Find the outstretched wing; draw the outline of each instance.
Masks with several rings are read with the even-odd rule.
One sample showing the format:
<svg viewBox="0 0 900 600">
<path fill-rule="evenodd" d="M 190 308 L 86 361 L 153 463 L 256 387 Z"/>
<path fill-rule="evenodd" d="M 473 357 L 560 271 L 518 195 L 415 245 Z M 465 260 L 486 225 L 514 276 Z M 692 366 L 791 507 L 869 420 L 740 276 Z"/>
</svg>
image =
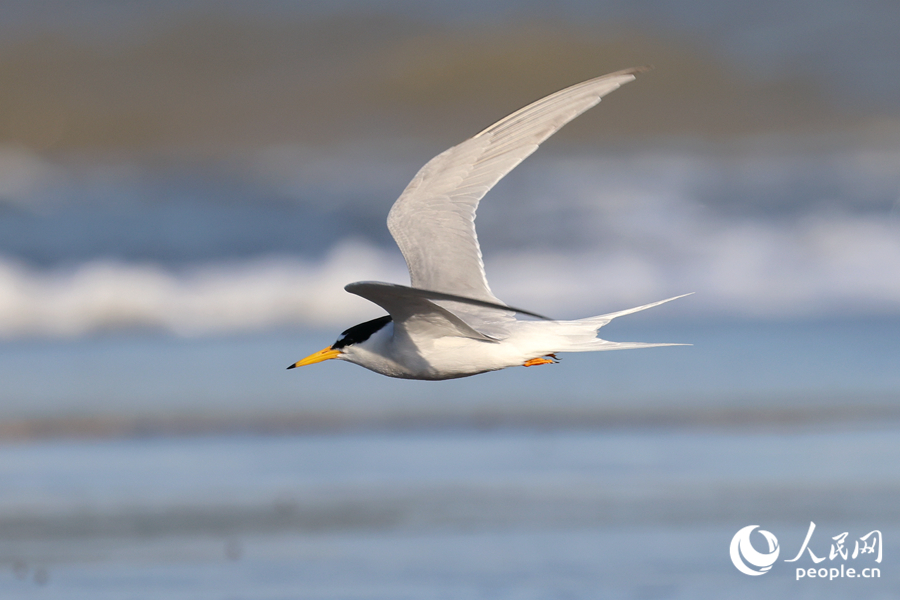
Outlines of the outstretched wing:
<svg viewBox="0 0 900 600">
<path fill-rule="evenodd" d="M 645 69 L 631 69 L 613 73 L 572 86 L 535 102 L 497 122 L 468 140 L 440 154 L 422 167 L 392 207 L 388 217 L 388 226 L 407 263 L 412 287 L 453 294 L 492 303 L 498 303 L 487 282 L 474 224 L 476 208 L 482 197 L 502 178 L 539 147 L 541 143 L 570 121 L 599 102 L 602 97 L 635 78 L 635 74 Z"/>
<path fill-rule="evenodd" d="M 497 340 L 474 329 L 453 313 L 431 301 L 422 291 L 398 285 L 376 282 L 355 282 L 344 287 L 346 291 L 360 296 L 382 307 L 391 315 L 395 328 L 401 328 L 411 335 L 421 334 L 430 338 L 446 336 L 456 336 L 492 342 Z"/>
<path fill-rule="evenodd" d="M 398 297 L 454 302 L 481 308 L 492 309 L 506 313 L 519 313 L 545 320 L 553 320 L 542 315 L 522 309 L 513 307 L 500 303 L 475 299 L 457 295 L 410 287 L 389 283 L 369 281 L 362 281 L 349 284 L 345 286 L 345 291 L 368 298 L 367 294 L 388 292 Z"/>
<path fill-rule="evenodd" d="M 429 328 L 429 334 L 454 335 L 488 341 L 496 341 L 496 337 L 485 332 L 480 319 L 475 323 L 470 324 L 453 312 L 435 303 L 435 301 L 448 302 L 452 306 L 472 307 L 482 315 L 494 314 L 501 316 L 511 313 L 521 313 L 544 320 L 551 320 L 535 313 L 500 304 L 437 292 L 388 283 L 365 281 L 352 283 L 345 286 L 345 290 L 369 300 L 385 309 L 391 316 L 396 326 L 405 327 L 408 331 L 421 327 Z"/>
</svg>

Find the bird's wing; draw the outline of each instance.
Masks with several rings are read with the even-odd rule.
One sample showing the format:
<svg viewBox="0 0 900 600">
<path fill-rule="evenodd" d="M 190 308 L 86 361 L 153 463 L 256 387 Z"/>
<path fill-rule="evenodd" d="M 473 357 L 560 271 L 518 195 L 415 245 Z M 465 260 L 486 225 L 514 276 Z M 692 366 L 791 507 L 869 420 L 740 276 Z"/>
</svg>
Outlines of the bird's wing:
<svg viewBox="0 0 900 600">
<path fill-rule="evenodd" d="M 463 336 L 486 341 L 495 341 L 507 331 L 498 324 L 505 323 L 515 313 L 521 313 L 544 320 L 551 320 L 536 313 L 500 304 L 448 294 L 388 283 L 365 281 L 348 284 L 344 290 L 369 300 L 385 309 L 391 316 L 396 326 L 404 327 L 409 331 L 422 326 L 429 328 L 431 334 Z"/>
<path fill-rule="evenodd" d="M 412 336 L 420 333 L 430 337 L 453 336 L 470 338 L 494 343 L 494 338 L 479 332 L 453 313 L 433 302 L 426 291 L 393 284 L 376 282 L 355 282 L 344 287 L 346 291 L 360 296 L 382 307 L 391 315 L 395 328 L 403 329 Z"/>
<path fill-rule="evenodd" d="M 367 294 L 376 293 L 390 293 L 398 297 L 414 298 L 458 303 L 484 309 L 491 309 L 505 313 L 520 313 L 543 320 L 553 320 L 542 315 L 522 309 L 495 302 L 480 300 L 452 294 L 410 287 L 389 283 L 369 281 L 350 283 L 344 289 L 349 292 L 371 300 Z"/>
<path fill-rule="evenodd" d="M 422 167 L 392 207 L 388 217 L 388 227 L 406 260 L 413 287 L 459 295 L 498 304 L 487 282 L 474 224 L 476 208 L 482 197 L 502 178 L 539 147 L 541 143 L 570 121 L 599 102 L 602 97 L 635 78 L 635 74 L 645 69 L 629 69 L 589 80 L 552 94 L 527 106 L 499 121 L 468 140 L 440 154 Z"/>
</svg>

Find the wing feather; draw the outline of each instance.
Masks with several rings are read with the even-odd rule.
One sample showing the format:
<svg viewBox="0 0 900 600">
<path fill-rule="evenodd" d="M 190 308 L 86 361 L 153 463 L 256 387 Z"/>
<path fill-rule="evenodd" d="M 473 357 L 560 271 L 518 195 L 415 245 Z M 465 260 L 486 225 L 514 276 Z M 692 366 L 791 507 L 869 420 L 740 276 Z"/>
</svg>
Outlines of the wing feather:
<svg viewBox="0 0 900 600">
<path fill-rule="evenodd" d="M 371 289 L 390 290 L 399 297 L 422 298 L 434 301 L 445 301 L 457 303 L 509 313 L 520 313 L 543 320 L 553 320 L 548 317 L 533 312 L 499 303 L 464 297 L 458 295 L 415 288 L 389 283 L 370 281 L 362 281 L 346 285 L 345 290 L 353 294 L 362 295 Z"/>
<path fill-rule="evenodd" d="M 392 207 L 388 217 L 388 226 L 407 263 L 412 287 L 457 295 L 500 304 L 489 288 L 474 225 L 475 214 L 479 202 L 496 183 L 538 148 L 541 143 L 570 121 L 599 102 L 602 97 L 635 78 L 635 74 L 645 69 L 641 68 L 616 72 L 575 85 L 541 99 L 500 120 L 468 140 L 438 155 L 422 167 Z"/>
<path fill-rule="evenodd" d="M 344 287 L 346 291 L 360 296 L 382 307 L 391 315 L 395 329 L 402 329 L 413 336 L 419 333 L 429 337 L 453 336 L 495 342 L 493 338 L 476 330 L 452 312 L 432 302 L 424 291 L 388 283 L 374 282 L 355 282 Z"/>
</svg>

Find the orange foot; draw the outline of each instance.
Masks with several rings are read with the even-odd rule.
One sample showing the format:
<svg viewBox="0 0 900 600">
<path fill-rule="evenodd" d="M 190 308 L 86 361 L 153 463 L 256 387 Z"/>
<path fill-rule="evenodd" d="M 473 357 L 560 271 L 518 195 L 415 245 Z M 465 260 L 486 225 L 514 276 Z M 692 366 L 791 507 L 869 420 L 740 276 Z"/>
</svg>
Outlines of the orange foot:
<svg viewBox="0 0 900 600">
<path fill-rule="evenodd" d="M 522 366 L 528 367 L 546 364 L 553 364 L 560 361 L 555 354 L 551 353 L 542 357 L 531 359 L 525 362 Z"/>
</svg>

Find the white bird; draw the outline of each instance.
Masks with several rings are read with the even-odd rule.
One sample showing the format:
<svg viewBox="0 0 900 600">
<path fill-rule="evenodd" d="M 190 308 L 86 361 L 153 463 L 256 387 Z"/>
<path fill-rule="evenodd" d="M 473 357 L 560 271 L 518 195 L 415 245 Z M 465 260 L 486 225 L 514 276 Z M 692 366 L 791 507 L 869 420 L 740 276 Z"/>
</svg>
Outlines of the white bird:
<svg viewBox="0 0 900 600">
<path fill-rule="evenodd" d="M 463 377 L 514 366 L 530 366 L 555 363 L 557 353 L 643 348 L 678 344 L 616 343 L 598 338 L 598 330 L 615 318 L 647 309 L 684 296 L 676 297 L 617 312 L 571 321 L 552 320 L 506 305 L 493 295 L 487 282 L 474 224 L 477 204 L 494 185 L 564 125 L 599 102 L 602 97 L 631 81 L 643 68 L 615 72 L 571 86 L 535 102 L 501 120 L 466 141 L 443 152 L 423 166 L 391 208 L 386 222 L 407 263 L 412 287 L 378 282 L 356 282 L 345 286 L 346 291 L 370 300 L 390 314 L 346 329 L 334 344 L 291 365 L 289 369 L 332 359 L 346 360 L 387 376 L 412 379 L 439 380 Z M 532 315 L 540 320 L 518 319 L 517 314 Z"/>
</svg>

